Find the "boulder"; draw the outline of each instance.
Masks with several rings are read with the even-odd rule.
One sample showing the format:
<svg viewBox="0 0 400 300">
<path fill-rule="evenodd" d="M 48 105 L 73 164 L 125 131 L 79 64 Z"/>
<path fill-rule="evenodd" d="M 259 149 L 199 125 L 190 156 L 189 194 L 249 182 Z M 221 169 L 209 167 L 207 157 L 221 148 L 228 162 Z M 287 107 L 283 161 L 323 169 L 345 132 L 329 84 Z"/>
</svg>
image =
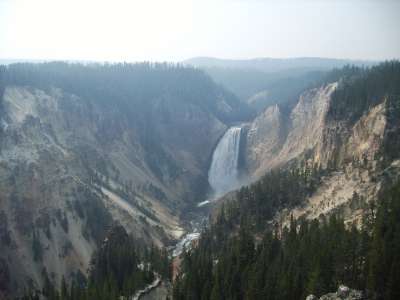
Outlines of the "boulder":
<svg viewBox="0 0 400 300">
<path fill-rule="evenodd" d="M 316 299 L 323 300 L 368 300 L 362 291 L 351 289 L 348 287 L 344 285 L 340 285 L 338 288 L 337 292 L 333 293 L 329 293 L 324 295 L 319 298 L 312 294 L 306 297 L 306 300 L 318 300 Z"/>
<path fill-rule="evenodd" d="M 350 288 L 344 285 L 340 285 L 337 291 L 337 296 L 343 298 L 344 298 L 348 296 L 350 292 Z"/>
</svg>

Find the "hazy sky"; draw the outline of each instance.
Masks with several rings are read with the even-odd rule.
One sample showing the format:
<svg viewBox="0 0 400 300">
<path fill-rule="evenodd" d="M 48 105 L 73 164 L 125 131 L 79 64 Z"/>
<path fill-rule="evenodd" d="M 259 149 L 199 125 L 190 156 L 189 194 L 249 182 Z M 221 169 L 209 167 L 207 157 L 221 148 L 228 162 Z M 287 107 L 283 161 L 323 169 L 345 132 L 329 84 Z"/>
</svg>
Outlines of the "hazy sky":
<svg viewBox="0 0 400 300">
<path fill-rule="evenodd" d="M 70 59 L 109 60 L 115 61 L 160 60 L 176 61 L 196 56 L 212 56 L 224 58 L 280 57 L 315 56 L 326 57 L 369 59 L 400 58 L 400 0 L 236 0 L 54 0 L 0 0 L 0 58 Z"/>
</svg>

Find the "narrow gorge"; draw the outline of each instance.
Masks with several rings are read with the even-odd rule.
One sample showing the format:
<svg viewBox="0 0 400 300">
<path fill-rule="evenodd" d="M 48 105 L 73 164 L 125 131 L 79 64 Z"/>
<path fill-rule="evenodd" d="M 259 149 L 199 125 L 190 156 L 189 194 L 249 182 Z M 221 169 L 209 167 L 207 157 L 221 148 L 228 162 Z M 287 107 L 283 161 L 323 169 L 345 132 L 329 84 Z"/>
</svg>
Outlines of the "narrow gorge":
<svg viewBox="0 0 400 300">
<path fill-rule="evenodd" d="M 208 181 L 211 188 L 211 192 L 208 195 L 207 199 L 198 203 L 196 208 L 200 208 L 210 204 L 217 200 L 226 193 L 239 187 L 239 182 L 238 173 L 239 175 L 238 165 L 240 146 L 241 130 L 241 126 L 232 126 L 225 132 L 215 148 L 213 153 L 212 158 L 208 172 Z M 207 223 L 207 214 L 210 210 L 203 210 L 195 210 L 195 216 L 190 222 L 190 228 L 188 233 L 184 234 L 174 247 L 172 253 L 173 258 L 177 257 L 184 251 L 190 249 L 193 242 L 199 238 L 202 229 Z"/>
<path fill-rule="evenodd" d="M 258 110 L 215 83 L 202 70 L 186 67 L 141 64 L 90 65 L 50 63 L 11 65 L 1 72 L 0 142 L 0 295 L 22 296 L 26 290 L 54 299 L 43 287 L 51 286 L 55 294 L 63 284 L 86 287 L 78 291 L 84 299 L 88 293 L 106 293 L 102 288 L 118 279 L 118 286 L 109 292 L 120 295 L 158 293 L 163 295 L 175 293 L 174 299 L 187 299 L 186 295 L 203 295 L 210 300 L 211 284 L 216 293 L 221 293 L 219 280 L 228 274 L 240 274 L 227 266 L 235 266 L 237 251 L 247 249 L 254 254 L 263 236 L 272 231 L 278 245 L 288 228 L 296 222 L 319 222 L 336 217 L 343 221 L 343 230 L 353 226 L 358 230 L 384 193 L 396 183 L 400 175 L 399 141 L 398 63 L 388 63 L 370 69 L 354 68 L 326 74 L 315 83 L 306 87 L 289 102 L 275 103 Z M 245 233 L 247 244 L 237 248 L 231 246 Z M 243 281 L 242 290 L 250 293 L 249 287 L 258 283 Z M 332 284 L 320 290 L 312 288 L 319 293 L 332 291 Z M 231 291 L 237 298 L 245 299 L 243 291 Z M 258 273 L 257 266 L 250 258 L 246 262 Z M 249 271 L 244 264 L 239 266 L 244 277 Z M 131 263 L 120 266 L 125 254 Z M 247 299 L 261 299 L 252 293 Z M 233 251 L 228 257 L 224 252 L 227 248 Z M 127 276 L 120 275 L 120 269 L 126 270 Z M 363 289 L 362 283 L 350 287 Z M 225 299 L 218 294 L 212 299 Z M 107 251 L 115 251 L 112 258 Z"/>
</svg>

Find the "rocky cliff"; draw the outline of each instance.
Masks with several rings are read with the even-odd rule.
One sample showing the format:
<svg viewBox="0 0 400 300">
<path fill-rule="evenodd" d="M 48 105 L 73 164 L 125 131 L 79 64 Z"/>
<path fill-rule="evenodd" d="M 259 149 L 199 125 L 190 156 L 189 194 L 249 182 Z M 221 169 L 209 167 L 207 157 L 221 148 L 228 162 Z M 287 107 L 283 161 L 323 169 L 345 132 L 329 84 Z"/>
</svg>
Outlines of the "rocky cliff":
<svg viewBox="0 0 400 300">
<path fill-rule="evenodd" d="M 211 299 L 233 298 L 247 299 L 363 299 L 367 296 L 376 299 L 399 299 L 397 265 L 400 260 L 398 247 L 400 151 L 398 140 L 400 132 L 400 63 L 389 62 L 370 69 L 346 68 L 317 87 L 304 92 L 293 108 L 272 106 L 248 125 L 243 136 L 244 161 L 253 183 L 223 197 L 215 207 L 211 226 L 202 233 L 197 244 L 183 259 L 182 275 L 176 277 L 174 297 L 185 299 L 186 295 L 201 295 Z M 339 284 L 346 284 L 361 291 L 340 286 L 338 292 L 330 293 Z"/>
<path fill-rule="evenodd" d="M 282 165 L 314 148 L 322 138 L 322 134 L 324 129 L 324 122 L 330 96 L 336 87 L 336 82 L 322 87 L 309 90 L 301 94 L 297 103 L 291 112 L 287 115 L 281 113 L 279 106 L 273 106 L 268 108 L 253 121 L 249 127 L 247 138 L 246 156 L 249 173 L 256 178 L 273 168 Z"/>
<path fill-rule="evenodd" d="M 150 87 L 134 87 L 135 83 L 151 85 L 155 82 L 135 77 L 142 72 L 144 77 L 157 72 L 157 68 L 124 66 L 116 73 L 127 81 L 127 86 L 121 87 L 117 83 L 107 86 L 115 73 L 106 67 L 90 66 L 48 65 L 9 66 L 2 82 L 3 95 L 1 103 L 0 160 L 0 262 L 2 268 L 0 286 L 1 292 L 16 294 L 30 288 L 40 288 L 47 277 L 58 286 L 63 275 L 67 280 L 86 274 L 92 253 L 101 243 L 105 233 L 112 223 L 119 222 L 135 239 L 147 244 L 167 245 L 183 233 L 181 213 L 207 189 L 207 172 L 209 160 L 216 143 L 227 127 L 226 118 L 236 110 L 228 96 L 200 75 L 191 74 L 198 71 L 185 70 L 194 77 L 191 82 L 201 86 L 200 90 L 177 91 L 173 84 L 161 89 L 158 95 L 149 95 L 155 90 Z M 200 92 L 206 99 L 199 104 L 189 96 Z M 84 79 L 74 77 L 93 71 L 89 68 L 99 69 Z M 172 67 L 164 70 L 167 76 L 180 71 Z M 109 73 L 108 77 L 94 83 L 93 79 Z M 77 73 L 68 74 L 75 67 L 80 68 Z"/>
<path fill-rule="evenodd" d="M 249 125 L 246 138 L 245 159 L 249 176 L 255 180 L 265 173 L 277 167 L 296 166 L 325 170 L 319 186 L 306 202 L 294 209 L 285 209 L 276 215 L 276 220 L 287 225 L 291 215 L 297 218 L 302 216 L 310 219 L 340 211 L 348 222 L 359 222 L 369 202 L 377 196 L 383 185 L 396 181 L 400 172 L 400 161 L 397 156 L 388 154 L 388 145 L 393 143 L 393 137 L 398 135 L 398 120 L 394 122 L 394 113 L 397 101 L 388 88 L 373 96 L 373 102 L 359 111 L 353 108 L 351 99 L 339 114 L 337 90 L 341 98 L 343 89 L 349 89 L 349 83 L 342 79 L 338 82 L 331 83 L 303 92 L 292 110 L 285 115 L 278 106 L 269 107 Z M 352 114 L 353 109 L 358 113 Z"/>
</svg>

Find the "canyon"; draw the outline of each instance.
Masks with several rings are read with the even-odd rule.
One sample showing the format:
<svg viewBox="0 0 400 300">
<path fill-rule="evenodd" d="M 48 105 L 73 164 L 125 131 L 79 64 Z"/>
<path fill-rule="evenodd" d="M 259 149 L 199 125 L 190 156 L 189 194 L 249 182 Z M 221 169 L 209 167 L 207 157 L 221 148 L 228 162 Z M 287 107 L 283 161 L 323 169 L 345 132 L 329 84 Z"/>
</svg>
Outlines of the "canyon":
<svg viewBox="0 0 400 300">
<path fill-rule="evenodd" d="M 301 205 L 279 209 L 271 221 L 282 226 L 289 225 L 291 218 L 317 219 L 339 212 L 348 224 L 359 224 L 369 205 L 383 189 L 397 181 L 400 173 L 400 158 L 384 156 L 389 138 L 398 135 L 400 126 L 393 116 L 394 105 L 385 93 L 353 119 L 332 114 L 336 93 L 343 83 L 337 78 L 303 90 L 294 101 L 285 105 L 274 103 L 256 111 L 227 90 L 217 85 L 199 69 L 159 65 L 82 66 L 78 64 L 49 63 L 41 64 L 11 65 L 4 73 L 1 102 L 0 163 L 0 267 L 0 289 L 3 294 L 19 295 L 26 289 L 39 289 L 44 283 L 44 272 L 57 287 L 64 276 L 69 282 L 78 276 L 86 276 L 93 254 L 106 237 L 106 233 L 113 224 L 120 224 L 140 244 L 167 247 L 176 258 L 197 240 L 210 212 L 218 211 L 220 205 L 235 198 L 235 190 L 255 182 L 274 169 L 311 168 L 326 170 L 315 190 Z"/>
</svg>

